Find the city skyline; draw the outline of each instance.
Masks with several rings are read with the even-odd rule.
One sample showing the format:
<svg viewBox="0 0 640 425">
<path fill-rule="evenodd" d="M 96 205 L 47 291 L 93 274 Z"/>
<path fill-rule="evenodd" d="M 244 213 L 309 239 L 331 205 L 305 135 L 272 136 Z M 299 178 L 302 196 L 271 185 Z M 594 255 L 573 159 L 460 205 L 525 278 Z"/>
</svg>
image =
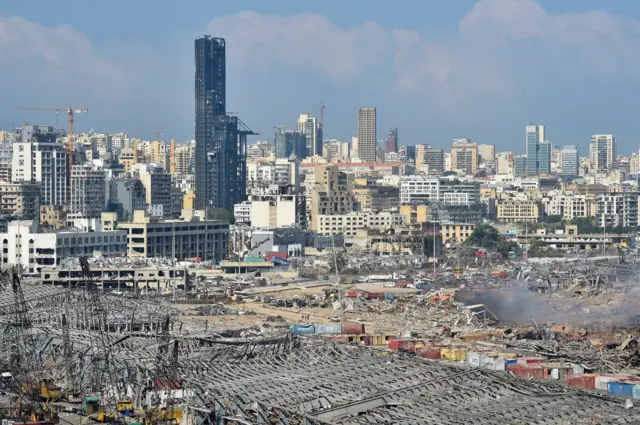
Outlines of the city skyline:
<svg viewBox="0 0 640 425">
<path fill-rule="evenodd" d="M 394 12 L 385 17 L 380 2 L 362 15 L 349 8 L 341 17 L 336 7 L 325 6 L 306 12 L 290 1 L 268 7 L 247 1 L 239 11 L 226 6 L 197 20 L 187 18 L 182 10 L 171 11 L 176 23 L 163 28 L 154 40 L 140 28 L 129 28 L 123 35 L 89 19 L 88 9 L 74 2 L 74 14 L 63 14 L 43 4 L 7 6 L 0 20 L 0 50 L 7 74 L 0 85 L 5 95 L 5 110 L 0 121 L 0 128 L 7 129 L 25 122 L 56 125 L 55 113 L 14 111 L 13 106 L 61 106 L 70 104 L 87 106 L 93 111 L 75 122 L 79 132 L 91 128 L 143 137 L 159 127 L 166 137 L 182 141 L 195 138 L 193 123 L 192 40 L 205 33 L 226 39 L 229 47 L 229 91 L 227 112 L 237 112 L 261 136 L 250 140 L 270 139 L 274 124 L 294 128 L 296 116 L 306 111 L 320 118 L 319 102 L 326 104 L 324 138 L 348 140 L 357 134 L 356 109 L 367 106 L 376 108 L 379 135 L 397 126 L 402 134 L 401 145 L 429 144 L 445 149 L 453 139 L 467 137 L 479 143 L 495 144 L 497 149 L 524 153 L 522 127 L 531 121 L 547 126 L 550 143 L 560 146 L 576 145 L 586 153 L 592 134 L 615 134 L 619 153 L 627 154 L 640 148 L 640 127 L 634 123 L 633 105 L 638 79 L 633 54 L 640 41 L 635 34 L 640 26 L 640 7 L 631 2 L 618 2 L 615 9 L 596 1 L 572 2 L 485 0 L 438 7 L 434 14 L 443 22 L 429 26 L 412 18 L 402 21 Z M 531 50 L 548 51 L 542 73 L 519 68 Z M 588 107 L 590 99 L 604 96 L 613 107 L 606 109 Z M 166 20 L 167 8 L 149 8 L 150 15 Z M 303 55 L 289 55 L 301 46 L 316 46 Z M 58 117 L 58 126 L 64 127 L 64 117 Z M 131 18 L 121 17 L 123 26 Z"/>
</svg>

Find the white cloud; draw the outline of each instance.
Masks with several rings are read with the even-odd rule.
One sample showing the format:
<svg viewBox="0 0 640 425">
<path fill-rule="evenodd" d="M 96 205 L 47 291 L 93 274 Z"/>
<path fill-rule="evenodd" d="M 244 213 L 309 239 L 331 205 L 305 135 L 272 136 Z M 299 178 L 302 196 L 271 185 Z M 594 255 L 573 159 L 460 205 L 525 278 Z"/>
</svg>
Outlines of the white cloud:
<svg viewBox="0 0 640 425">
<path fill-rule="evenodd" d="M 102 101 L 118 102 L 129 95 L 131 87 L 131 77 L 124 64 L 117 59 L 109 58 L 92 44 L 85 34 L 66 25 L 51 27 L 32 22 L 20 17 L 8 17 L 0 16 L 0 65 L 3 70 L 3 84 L 43 91 L 47 89 L 66 89 L 73 95 L 80 93 L 98 95 Z"/>
<path fill-rule="evenodd" d="M 383 60 L 392 40 L 389 33 L 377 24 L 368 22 L 346 29 L 336 26 L 324 16 L 315 14 L 303 14 L 285 17 L 276 15 L 263 15 L 253 12 L 242 12 L 237 14 L 214 19 L 206 27 L 211 34 L 223 36 L 227 40 L 229 64 L 238 69 L 250 66 L 252 70 L 273 69 L 287 70 L 290 66 L 302 72 L 309 72 L 327 77 L 337 81 L 344 81 L 372 71 L 374 66 Z"/>
</svg>

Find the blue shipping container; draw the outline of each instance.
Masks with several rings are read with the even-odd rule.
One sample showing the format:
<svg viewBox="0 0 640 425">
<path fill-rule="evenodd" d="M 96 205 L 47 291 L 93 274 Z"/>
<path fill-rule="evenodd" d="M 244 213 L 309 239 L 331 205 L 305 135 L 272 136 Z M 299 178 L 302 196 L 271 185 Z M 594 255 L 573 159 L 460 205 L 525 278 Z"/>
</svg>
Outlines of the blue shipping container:
<svg viewBox="0 0 640 425">
<path fill-rule="evenodd" d="M 632 398 L 633 396 L 633 386 L 632 384 L 617 382 L 608 382 L 608 392 L 613 395 Z"/>
<path fill-rule="evenodd" d="M 633 398 L 636 399 L 640 399 L 640 385 L 636 384 L 634 385 L 633 386 Z"/>
<path fill-rule="evenodd" d="M 517 359 L 505 359 L 505 361 L 506 365 L 513 364 L 517 364 Z"/>
<path fill-rule="evenodd" d="M 341 324 L 316 324 L 315 327 L 315 333 L 318 334 L 325 334 L 334 335 L 341 334 L 343 330 L 343 328 Z"/>
<path fill-rule="evenodd" d="M 311 324 L 292 324 L 290 327 L 291 332 L 295 334 L 302 334 L 306 335 L 315 333 L 315 326 Z"/>
</svg>

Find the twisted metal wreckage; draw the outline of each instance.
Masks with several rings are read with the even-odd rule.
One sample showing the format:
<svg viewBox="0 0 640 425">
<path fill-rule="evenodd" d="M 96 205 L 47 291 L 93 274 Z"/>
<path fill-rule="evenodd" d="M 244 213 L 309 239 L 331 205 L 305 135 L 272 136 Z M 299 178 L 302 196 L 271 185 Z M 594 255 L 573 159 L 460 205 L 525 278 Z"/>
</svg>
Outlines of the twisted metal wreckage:
<svg viewBox="0 0 640 425">
<path fill-rule="evenodd" d="M 107 414 L 101 418 L 106 422 L 126 422 L 125 414 L 117 409 L 124 400 L 129 400 L 132 410 L 143 414 L 148 423 L 171 423 L 180 420 L 192 424 L 362 424 L 383 423 L 406 424 L 447 424 L 470 423 L 495 424 L 525 422 L 532 424 L 572 423 L 637 423 L 640 419 L 640 410 L 624 399 L 565 387 L 555 383 L 528 381 L 503 373 L 480 369 L 469 369 L 407 357 L 391 355 L 365 347 L 330 344 L 319 340 L 305 340 L 285 334 L 269 338 L 213 338 L 212 332 L 189 330 L 179 320 L 179 313 L 169 305 L 101 294 L 88 279 L 84 288 L 59 288 L 22 285 L 15 274 L 11 283 L 4 280 L 4 290 L 0 292 L 1 351 L 3 368 L 10 373 L 10 379 L 3 382 L 10 401 L 2 403 L 1 417 L 35 416 L 39 419 L 67 422 L 58 408 L 80 402 L 89 395 L 98 396 Z M 60 392 L 44 397 L 23 390 L 35 383 L 58 386 Z"/>
</svg>

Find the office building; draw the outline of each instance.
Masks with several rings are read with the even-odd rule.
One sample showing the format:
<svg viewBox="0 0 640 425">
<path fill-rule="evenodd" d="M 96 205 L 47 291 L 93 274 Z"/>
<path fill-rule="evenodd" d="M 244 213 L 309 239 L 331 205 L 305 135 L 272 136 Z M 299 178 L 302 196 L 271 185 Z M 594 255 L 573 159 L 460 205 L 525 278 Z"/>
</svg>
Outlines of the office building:
<svg viewBox="0 0 640 425">
<path fill-rule="evenodd" d="M 226 115 L 226 55 L 224 39 L 205 36 L 195 40 L 195 114 L 196 118 L 195 133 L 195 144 L 196 208 L 204 208 L 210 205 L 232 211 L 233 205 L 245 199 L 246 193 L 246 157 L 247 135 L 255 134 L 235 116 Z"/>
<path fill-rule="evenodd" d="M 616 141 L 612 134 L 601 134 L 599 135 L 592 135 L 590 142 L 590 158 L 592 169 L 597 170 L 607 170 L 612 168 L 616 160 Z"/>
<path fill-rule="evenodd" d="M 195 216 L 172 220 L 163 220 L 151 218 L 145 211 L 136 210 L 131 221 L 118 223 L 118 230 L 125 230 L 127 237 L 127 252 L 129 257 L 141 257 L 145 258 L 156 257 L 175 258 L 179 261 L 195 258 L 199 258 L 206 261 L 211 260 L 218 261 L 224 259 L 227 254 L 229 231 L 229 223 L 221 220 L 204 220 L 204 211 L 197 211 Z"/>
<path fill-rule="evenodd" d="M 293 154 L 299 159 L 305 158 L 309 155 L 314 155 L 307 149 L 309 148 L 306 134 L 299 131 L 287 131 L 280 128 L 275 131 L 274 143 L 275 147 L 275 157 L 281 159 L 288 159 Z"/>
<path fill-rule="evenodd" d="M 428 145 L 417 145 L 415 156 L 416 160 L 415 165 L 417 170 L 424 169 L 430 173 L 442 173 L 444 170 L 444 151 L 441 149 L 435 148 Z"/>
<path fill-rule="evenodd" d="M 305 155 L 298 157 L 303 158 L 307 156 L 322 155 L 322 141 L 321 130 L 317 118 L 306 113 L 304 114 L 300 114 L 296 128 L 297 132 L 304 135 L 306 143 Z"/>
<path fill-rule="evenodd" d="M 358 108 L 357 133 L 357 155 L 361 162 L 372 163 L 376 162 L 376 148 L 377 136 L 376 129 L 377 123 L 376 112 L 376 108 Z"/>
<path fill-rule="evenodd" d="M 514 158 L 513 162 L 514 172 L 514 177 L 521 177 L 526 176 L 527 166 L 527 155 L 516 155 Z"/>
<path fill-rule="evenodd" d="M 106 211 L 117 212 L 117 220 L 130 220 L 133 216 L 134 210 L 145 210 L 146 206 L 146 189 L 140 180 L 131 178 L 126 179 L 122 178 L 109 179 L 109 192 Z"/>
<path fill-rule="evenodd" d="M 478 145 L 467 139 L 454 139 L 451 151 L 451 166 L 452 170 L 467 175 L 474 175 L 477 173 L 478 159 Z"/>
<path fill-rule="evenodd" d="M 399 144 L 398 139 L 398 127 L 391 129 L 387 137 L 386 146 L 386 153 L 397 153 L 398 151 Z"/>
<path fill-rule="evenodd" d="M 136 164 L 133 168 L 132 172 L 135 177 L 139 178 L 145 188 L 146 196 L 146 203 L 147 207 L 154 211 L 154 215 L 161 216 L 171 217 L 171 212 L 174 211 L 174 203 L 172 197 L 172 176 L 159 164 L 155 163 L 150 165 L 142 164 Z"/>
<path fill-rule="evenodd" d="M 525 175 L 538 175 L 538 158 L 539 144 L 545 140 L 545 127 L 541 125 L 532 125 L 534 124 L 526 126 L 526 147 L 525 145 L 526 158 Z"/>
<path fill-rule="evenodd" d="M 551 175 L 551 160 L 552 144 L 548 141 L 543 141 L 538 144 L 537 175 Z"/>
<path fill-rule="evenodd" d="M 569 177 L 577 177 L 579 174 L 579 152 L 577 146 L 565 146 L 560 150 L 561 175 Z"/>
<path fill-rule="evenodd" d="M 542 217 L 542 209 L 540 203 L 534 200 L 506 199 L 497 199 L 497 213 L 496 218 L 503 223 L 515 223 L 524 222 L 537 223 Z"/>
<path fill-rule="evenodd" d="M 126 251 L 126 233 L 122 231 L 103 231 L 99 229 L 84 230 L 74 229 L 55 232 L 39 232 L 37 221 L 31 220 L 18 220 L 10 222 L 6 233 L 0 234 L 0 240 L 2 240 L 2 248 L 0 255 L 3 269 L 13 266 L 21 266 L 25 272 L 31 274 L 38 273 L 42 267 L 53 266 L 59 266 L 62 259 L 72 257 L 91 256 L 95 254 L 106 255 L 123 255 Z"/>
</svg>

